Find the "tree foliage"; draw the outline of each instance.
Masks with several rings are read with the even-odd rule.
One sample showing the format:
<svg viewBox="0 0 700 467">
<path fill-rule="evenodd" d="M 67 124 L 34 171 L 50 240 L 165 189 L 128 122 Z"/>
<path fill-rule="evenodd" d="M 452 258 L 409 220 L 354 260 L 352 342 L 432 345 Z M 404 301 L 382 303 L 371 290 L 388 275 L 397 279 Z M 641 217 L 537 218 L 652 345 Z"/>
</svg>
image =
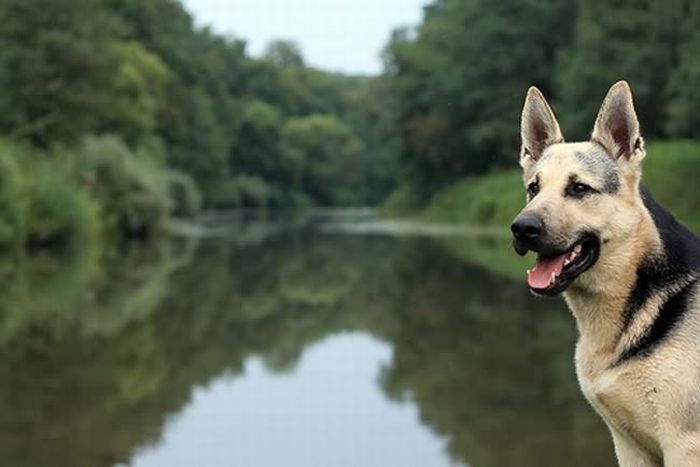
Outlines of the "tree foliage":
<svg viewBox="0 0 700 467">
<path fill-rule="evenodd" d="M 361 143 L 355 136 L 350 128 L 332 115 L 312 115 L 289 120 L 283 128 L 281 142 L 286 164 L 291 168 L 291 187 L 296 191 L 307 193 L 320 205 L 351 204 L 355 199 L 355 195 L 360 183 L 360 155 L 363 149 Z"/>
<path fill-rule="evenodd" d="M 549 91 L 554 85 L 553 71 L 560 42 L 567 42 L 571 23 L 570 16 L 565 14 L 572 4 L 571 0 L 510 0 L 501 2 L 438 0 L 426 8 L 424 21 L 416 31 L 396 31 L 387 52 L 388 72 L 393 82 L 398 101 L 397 123 L 401 138 L 400 158 L 409 181 L 426 190 L 468 173 L 480 173 L 509 161 L 509 154 L 516 148 L 518 132 L 517 119 L 524 89 L 534 83 Z"/>
<path fill-rule="evenodd" d="M 356 77 L 321 71 L 307 65 L 297 44 L 274 40 L 259 59 L 250 56 L 242 39 L 221 36 L 196 24 L 178 0 L 3 0 L 0 9 L 0 136 L 55 154 L 54 147 L 79 152 L 84 140 L 109 134 L 123 142 L 125 149 L 164 171 L 177 171 L 178 187 L 198 188 L 207 207 L 371 204 L 380 202 L 401 182 L 413 203 L 427 201 L 439 187 L 465 176 L 476 176 L 514 163 L 518 144 L 519 113 L 527 86 L 536 85 L 553 101 L 568 139 L 586 138 L 605 89 L 617 79 L 630 80 L 646 137 L 700 137 L 696 108 L 700 105 L 700 64 L 694 52 L 699 44 L 700 7 L 690 0 L 500 0 L 434 0 L 426 6 L 419 26 L 395 30 L 385 51 L 386 73 L 377 77 Z"/>
<path fill-rule="evenodd" d="M 647 137 L 662 137 L 666 86 L 670 70 L 674 64 L 677 39 L 674 26 L 679 20 L 672 15 L 680 13 L 668 7 L 668 3 L 657 0 L 625 0 L 617 2 L 613 9 L 609 2 L 599 0 L 579 0 L 575 40 L 568 54 L 562 58 L 560 79 L 561 103 L 561 118 L 571 137 L 579 139 L 587 137 L 601 102 L 611 84 L 619 79 L 626 79 L 631 83 L 635 96 L 635 106 Z"/>
<path fill-rule="evenodd" d="M 60 0 L 48 2 L 35 0 L 2 0 L 0 7 L 0 132 L 45 147 L 57 142 L 75 142 L 84 134 L 97 129 L 100 117 L 108 112 L 108 90 L 105 86 L 114 64 L 108 51 L 111 45 L 113 21 L 97 0 Z"/>
<path fill-rule="evenodd" d="M 244 42 L 195 26 L 191 16 L 177 0 L 6 0 L 0 6 L 0 136 L 28 143 L 54 157 L 56 147 L 79 154 L 99 140 L 109 156 L 103 161 L 113 169 L 129 167 L 132 154 L 141 159 L 138 170 L 177 171 L 177 193 L 191 192 L 196 184 L 208 206 L 288 206 L 300 203 L 357 204 L 377 202 L 387 189 L 358 189 L 361 181 L 386 185 L 388 177 L 377 176 L 377 166 L 349 163 L 349 152 L 359 152 L 359 131 L 368 136 L 367 124 L 361 118 L 363 101 L 354 98 L 365 89 L 367 80 L 320 71 L 307 66 L 296 43 L 273 41 L 261 59 L 247 55 Z M 294 139 L 294 148 L 283 148 L 282 135 L 286 128 L 297 128 L 301 121 L 318 126 L 326 142 Z M 161 218 L 143 204 L 138 218 Z M 350 171 L 343 177 L 336 176 L 338 166 Z M 371 148 L 379 153 L 383 148 L 377 144 Z M 94 136 L 111 135 L 106 141 Z M 315 183 L 334 183 L 326 188 Z M 163 201 L 153 197 L 154 206 Z"/>
<path fill-rule="evenodd" d="M 398 150 L 402 179 L 423 203 L 441 186 L 461 177 L 477 175 L 507 165 L 514 165 L 517 153 L 520 109 L 528 86 L 537 85 L 554 104 L 567 140 L 587 139 L 604 93 L 613 82 L 623 79 L 631 82 L 644 135 L 658 139 L 672 137 L 699 138 L 700 130 L 697 108 L 700 104 L 700 63 L 695 52 L 699 44 L 700 7 L 690 0 L 621 0 L 613 2 L 602 0 L 509 0 L 498 2 L 482 0 L 434 0 L 425 10 L 423 21 L 417 28 L 396 30 L 386 52 L 386 75 L 393 93 L 395 134 L 399 135 Z"/>
</svg>

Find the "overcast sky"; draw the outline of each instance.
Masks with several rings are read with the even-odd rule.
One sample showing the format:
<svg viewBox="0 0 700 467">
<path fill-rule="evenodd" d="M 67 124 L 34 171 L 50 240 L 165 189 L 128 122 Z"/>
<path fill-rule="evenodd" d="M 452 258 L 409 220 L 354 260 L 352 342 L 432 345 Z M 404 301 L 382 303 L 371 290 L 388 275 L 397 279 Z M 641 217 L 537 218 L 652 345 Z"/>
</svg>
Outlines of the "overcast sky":
<svg viewBox="0 0 700 467">
<path fill-rule="evenodd" d="M 399 26 L 419 24 L 422 14 L 422 7 L 430 0 L 183 0 L 184 5 L 193 14 L 198 25 L 211 25 L 216 32 L 233 35 L 247 41 L 249 52 L 258 56 L 270 40 L 282 38 L 295 41 L 300 45 L 307 63 L 323 69 L 352 73 L 375 74 L 382 70 L 380 53 L 388 41 L 392 29 Z"/>
</svg>

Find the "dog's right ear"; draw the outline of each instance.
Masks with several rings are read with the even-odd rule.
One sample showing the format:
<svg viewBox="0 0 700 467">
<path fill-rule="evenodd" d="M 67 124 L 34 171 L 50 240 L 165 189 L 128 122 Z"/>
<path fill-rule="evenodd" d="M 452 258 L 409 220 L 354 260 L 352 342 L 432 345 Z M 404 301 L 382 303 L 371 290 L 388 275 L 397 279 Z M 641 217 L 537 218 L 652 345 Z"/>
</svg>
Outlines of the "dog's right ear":
<svg viewBox="0 0 700 467">
<path fill-rule="evenodd" d="M 553 144 L 564 142 L 560 127 L 552 110 L 541 92 L 535 87 L 529 87 L 521 117 L 521 136 L 522 142 L 520 158 L 520 165 L 526 170 L 539 159 L 546 148 Z"/>
</svg>

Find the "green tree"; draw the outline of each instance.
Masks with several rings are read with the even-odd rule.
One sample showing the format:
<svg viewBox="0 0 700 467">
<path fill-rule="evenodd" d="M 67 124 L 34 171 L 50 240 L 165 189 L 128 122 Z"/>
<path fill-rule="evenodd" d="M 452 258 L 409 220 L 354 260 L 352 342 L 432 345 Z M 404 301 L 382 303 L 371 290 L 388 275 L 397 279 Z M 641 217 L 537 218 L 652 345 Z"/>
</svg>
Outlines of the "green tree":
<svg viewBox="0 0 700 467">
<path fill-rule="evenodd" d="M 678 18 L 682 15 L 681 0 L 666 1 L 654 0 L 622 0 L 615 2 L 614 7 L 606 0 L 578 0 L 578 15 L 575 41 L 570 51 L 563 59 L 560 72 L 561 104 L 559 110 L 567 139 L 587 138 L 591 129 L 601 101 L 610 85 L 623 78 L 631 83 L 635 96 L 635 106 L 643 126 L 644 134 L 649 137 L 662 136 L 665 98 L 664 93 L 670 70 L 676 62 L 678 35 Z"/>
<path fill-rule="evenodd" d="M 416 31 L 396 31 L 386 53 L 388 74 L 392 80 L 398 104 L 397 124 L 401 137 L 400 160 L 408 181 L 416 186 L 425 199 L 438 186 L 463 175 L 485 172 L 492 167 L 512 162 L 518 139 L 518 117 L 524 93 L 529 85 L 536 84 L 549 93 L 555 84 L 554 68 L 558 51 L 570 41 L 573 0 L 510 0 L 499 2 L 480 0 L 438 0 L 426 8 L 424 21 Z"/>
<path fill-rule="evenodd" d="M 137 143 L 154 135 L 157 128 L 157 119 L 163 107 L 167 83 L 171 76 L 170 71 L 159 57 L 145 50 L 142 45 L 136 42 L 116 43 L 112 48 L 118 62 L 118 68 L 112 77 L 113 95 L 111 111 L 104 126 L 112 132 L 118 134 L 131 143 Z"/>
<path fill-rule="evenodd" d="M 267 47 L 264 54 L 265 59 L 279 67 L 283 68 L 304 67 L 304 60 L 300 48 L 296 43 L 282 40 L 278 40 L 270 43 Z"/>
<path fill-rule="evenodd" d="M 109 111 L 108 87 L 104 85 L 114 71 L 114 63 L 107 51 L 115 31 L 115 25 L 112 19 L 103 9 L 99 0 L 59 0 L 47 2 L 40 0 L 3 0 L 0 5 L 0 131 L 44 147 L 59 141 L 77 141 L 80 136 L 97 128 L 100 118 Z"/>
<path fill-rule="evenodd" d="M 395 111 L 396 103 L 393 98 L 391 80 L 382 76 L 374 78 L 367 78 L 357 82 L 351 86 L 346 86 L 345 122 L 351 127 L 363 144 L 364 149 L 361 153 L 362 180 L 360 189 L 362 202 L 374 205 L 383 201 L 397 185 L 399 169 L 396 158 L 400 141 L 397 135 L 398 131 L 395 125 Z"/>
<path fill-rule="evenodd" d="M 231 171 L 235 173 L 258 174 L 270 179 L 279 179 L 279 172 L 284 171 L 280 157 L 280 151 L 279 142 L 283 121 L 279 111 L 274 106 L 258 100 L 254 100 L 246 104 L 238 120 L 236 130 L 236 138 L 237 146 L 232 148 L 230 165 Z"/>
<path fill-rule="evenodd" d="M 697 53 L 700 41 L 700 4 L 692 1 L 688 7 L 675 9 L 677 15 L 683 15 L 682 19 L 675 20 L 674 25 L 681 25 L 678 29 L 680 37 L 678 48 L 678 63 L 676 67 L 669 71 L 668 83 L 664 97 L 668 99 L 666 115 L 667 119 L 665 128 L 668 134 L 673 137 L 696 138 L 700 137 L 700 84 L 700 60 Z"/>
<path fill-rule="evenodd" d="M 215 183 L 228 175 L 228 153 L 234 142 L 229 134 L 230 123 L 235 120 L 236 99 L 242 91 L 245 74 L 244 44 L 215 35 L 208 29 L 195 29 L 191 16 L 180 3 L 168 0 L 106 0 L 114 14 L 123 22 L 124 40 L 139 42 L 149 52 L 157 56 L 172 73 L 166 85 L 164 99 L 167 105 L 162 107 L 157 117 L 158 125 L 155 134 L 163 140 L 169 163 L 178 170 L 190 174 L 202 188 L 207 199 Z"/>
<path fill-rule="evenodd" d="M 308 193 L 320 205 L 352 204 L 356 197 L 355 191 L 361 178 L 360 156 L 362 149 L 362 145 L 350 128 L 333 115 L 313 115 L 312 116 L 290 119 L 285 125 L 282 132 L 282 146 L 285 158 L 293 168 L 292 175 L 292 187 L 297 191 Z"/>
<path fill-rule="evenodd" d="M 178 83 L 170 91 L 169 96 L 180 99 L 178 105 L 167 108 L 161 120 L 163 135 L 168 147 L 168 161 L 174 167 L 192 175 L 195 180 L 202 184 L 206 195 L 207 183 L 227 175 L 227 155 L 229 144 L 223 125 L 216 113 L 216 104 L 211 96 L 202 88 L 187 89 Z"/>
</svg>

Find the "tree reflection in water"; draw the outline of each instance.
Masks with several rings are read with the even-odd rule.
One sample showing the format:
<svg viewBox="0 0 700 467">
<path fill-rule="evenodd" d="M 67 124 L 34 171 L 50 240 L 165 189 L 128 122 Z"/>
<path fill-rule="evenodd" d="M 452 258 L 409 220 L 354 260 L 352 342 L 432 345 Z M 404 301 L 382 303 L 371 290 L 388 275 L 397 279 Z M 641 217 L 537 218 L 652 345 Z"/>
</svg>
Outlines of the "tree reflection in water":
<svg viewBox="0 0 700 467">
<path fill-rule="evenodd" d="M 306 347 L 334 333 L 351 330 L 370 334 L 393 347 L 392 357 L 381 371 L 380 389 L 390 400 L 409 400 L 417 406 L 423 424 L 446 439 L 451 458 L 475 466 L 613 466 L 612 449 L 605 429 L 580 395 L 571 365 L 575 325 L 559 300 L 533 300 L 522 285 L 455 258 L 442 246 L 428 239 L 323 235 L 299 229 L 280 234 L 264 229 L 198 242 L 176 242 L 125 249 L 106 259 L 88 252 L 60 257 L 38 256 L 5 266 L 0 291 L 0 456 L 12 466 L 108 466 L 128 461 L 138 449 L 157 443 L 169 417 L 184 410 L 194 389 L 224 374 L 239 376 L 248 357 L 259 356 L 271 372 L 293 372 Z"/>
</svg>

